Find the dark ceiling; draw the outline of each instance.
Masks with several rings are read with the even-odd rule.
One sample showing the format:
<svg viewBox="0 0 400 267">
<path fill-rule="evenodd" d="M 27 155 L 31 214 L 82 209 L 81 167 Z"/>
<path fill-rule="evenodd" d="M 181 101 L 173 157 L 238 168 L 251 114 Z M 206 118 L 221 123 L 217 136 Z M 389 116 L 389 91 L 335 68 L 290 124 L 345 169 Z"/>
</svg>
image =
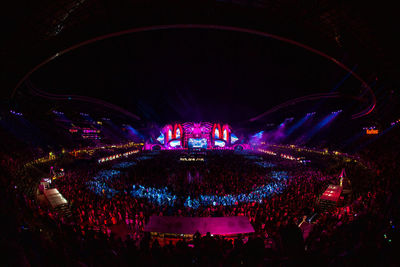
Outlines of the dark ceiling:
<svg viewBox="0 0 400 267">
<path fill-rule="evenodd" d="M 296 46 L 269 39 L 242 33 L 203 29 L 171 29 L 167 30 L 145 32 L 111 39 L 83 47 L 58 58 L 36 71 L 29 80 L 42 90 L 59 94 L 82 94 L 115 103 L 146 120 L 162 123 L 170 121 L 203 120 L 238 122 L 247 120 L 260 114 L 279 103 L 304 95 L 335 90 L 343 92 L 357 94 L 361 83 L 350 76 L 337 88 L 337 84 L 346 77 L 346 72 L 328 60 Z"/>
<path fill-rule="evenodd" d="M 243 121 L 289 99 L 317 92 L 328 92 L 334 89 L 347 74 L 341 69 L 329 62 L 304 50 L 274 41 L 244 34 L 199 30 L 166 30 L 149 33 L 141 33 L 90 45 L 72 52 L 45 66 L 32 76 L 30 81 L 42 89 L 55 93 L 88 95 L 115 103 L 146 119 L 157 121 L 198 119 L 213 120 L 221 119 Z M 176 24 L 207 24 L 235 26 L 263 31 L 286 37 L 303 43 L 329 54 L 356 71 L 369 83 L 379 83 L 378 89 L 398 94 L 397 79 L 400 73 L 397 63 L 400 58 L 398 48 L 400 40 L 396 36 L 398 21 L 395 8 L 361 1 L 146 1 L 129 1 L 125 0 L 109 1 L 83 0 L 43 1 L 33 2 L 16 0 L 2 13 L 5 41 L 1 48 L 2 59 L 2 97 L 9 97 L 19 80 L 30 70 L 39 63 L 60 51 L 83 41 L 102 35 L 141 26 Z M 337 90 L 357 92 L 360 86 L 355 80 L 350 78 Z"/>
</svg>

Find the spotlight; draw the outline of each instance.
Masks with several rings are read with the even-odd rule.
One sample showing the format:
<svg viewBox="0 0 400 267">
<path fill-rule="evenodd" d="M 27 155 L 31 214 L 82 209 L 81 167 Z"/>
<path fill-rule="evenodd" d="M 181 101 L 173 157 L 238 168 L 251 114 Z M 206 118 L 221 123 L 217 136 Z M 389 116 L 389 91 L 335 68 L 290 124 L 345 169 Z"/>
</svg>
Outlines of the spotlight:
<svg viewBox="0 0 400 267">
<path fill-rule="evenodd" d="M 391 123 L 391 126 L 393 126 L 400 123 L 400 119 L 397 120 Z"/>
<path fill-rule="evenodd" d="M 13 111 L 15 110 L 10 110 L 10 113 L 17 116 L 22 116 L 23 114 L 19 112 Z"/>
</svg>

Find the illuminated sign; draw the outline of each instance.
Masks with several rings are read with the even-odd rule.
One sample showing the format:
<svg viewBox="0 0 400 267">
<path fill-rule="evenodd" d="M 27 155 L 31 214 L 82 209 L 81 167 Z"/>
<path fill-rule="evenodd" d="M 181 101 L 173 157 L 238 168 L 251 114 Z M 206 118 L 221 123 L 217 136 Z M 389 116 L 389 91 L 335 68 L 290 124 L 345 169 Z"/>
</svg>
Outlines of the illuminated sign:
<svg viewBox="0 0 400 267">
<path fill-rule="evenodd" d="M 204 158 L 194 158 L 182 157 L 181 156 L 180 161 L 204 161 Z"/>
<path fill-rule="evenodd" d="M 366 134 L 371 135 L 375 135 L 379 133 L 379 130 L 377 129 L 366 129 Z"/>
</svg>

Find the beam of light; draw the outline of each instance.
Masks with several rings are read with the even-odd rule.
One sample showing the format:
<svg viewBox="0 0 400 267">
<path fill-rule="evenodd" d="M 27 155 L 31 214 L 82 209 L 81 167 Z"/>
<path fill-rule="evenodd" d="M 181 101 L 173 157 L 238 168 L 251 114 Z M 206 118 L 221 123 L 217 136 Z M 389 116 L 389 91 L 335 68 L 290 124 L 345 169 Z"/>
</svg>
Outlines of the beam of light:
<svg viewBox="0 0 400 267">
<path fill-rule="evenodd" d="M 93 119 L 89 114 L 85 113 L 80 113 L 81 116 L 87 121 L 93 122 L 94 120 Z"/>
<path fill-rule="evenodd" d="M 265 131 L 261 131 L 257 133 L 252 136 L 252 138 L 259 139 L 261 139 L 264 132 Z"/>
<path fill-rule="evenodd" d="M 104 123 L 108 126 L 102 128 L 102 133 L 106 136 L 107 136 L 116 142 L 120 139 L 122 131 L 121 128 L 114 123 L 110 120 L 104 120 Z"/>
<path fill-rule="evenodd" d="M 321 121 L 315 126 L 311 129 L 311 130 L 305 137 L 306 141 L 310 139 L 316 134 L 324 127 L 328 125 L 330 123 L 337 117 L 340 112 L 332 112 L 332 113 L 328 115 Z"/>
<path fill-rule="evenodd" d="M 22 116 L 16 116 L 9 119 L 4 119 L 0 120 L 0 128 L 4 128 L 4 130 L 8 132 L 18 139 L 28 144 L 32 144 L 41 146 L 45 146 L 52 142 L 52 136 L 48 136 L 44 133 L 37 127 L 29 121 L 26 117 Z"/>
<path fill-rule="evenodd" d="M 338 88 L 351 76 L 351 72 L 347 72 L 345 76 L 331 89 L 330 93 L 337 91 Z M 320 106 L 321 106 L 327 101 L 322 100 L 315 104 L 315 107 L 314 105 L 313 110 L 318 110 Z M 356 64 L 351 70 L 353 73 L 356 70 L 357 66 Z M 358 101 L 362 102 L 364 100 L 362 99 L 358 99 L 354 98 Z"/>
<path fill-rule="evenodd" d="M 60 56 L 76 49 L 96 42 L 128 34 L 151 31 L 155 31 L 171 29 L 201 29 L 218 30 L 244 33 L 273 39 L 297 46 L 323 57 L 329 60 L 348 72 L 354 77 L 361 82 L 362 86 L 370 93 L 371 103 L 367 108 L 357 113 L 352 115 L 352 119 L 360 118 L 367 115 L 373 111 L 376 105 L 376 99 L 372 90 L 369 86 L 360 76 L 345 65 L 334 58 L 321 51 L 299 42 L 277 35 L 256 30 L 243 28 L 232 26 L 202 24 L 174 24 L 170 25 L 159 25 L 135 28 L 96 37 L 77 44 L 70 47 L 59 52 L 37 65 L 21 78 L 12 91 L 11 98 L 14 98 L 16 92 L 25 81 L 37 70 Z"/>
<path fill-rule="evenodd" d="M 345 76 L 344 76 L 342 80 L 341 80 L 332 88 L 331 92 L 336 91 L 347 79 L 351 76 L 352 72 L 354 72 L 357 67 L 357 65 L 355 65 L 351 70 L 351 72 L 347 72 Z"/>
<path fill-rule="evenodd" d="M 56 115 L 58 119 L 59 120 L 65 122 L 71 122 L 66 116 L 64 113 L 59 111 L 53 110 L 52 113 Z"/>
<path fill-rule="evenodd" d="M 270 141 L 273 142 L 278 142 L 283 138 L 285 137 L 285 133 L 286 123 L 290 122 L 293 119 L 291 118 L 289 119 L 285 119 L 278 127 L 270 136 Z"/>
<path fill-rule="evenodd" d="M 261 131 L 251 136 L 250 140 L 250 144 L 255 145 L 260 145 L 264 134 L 264 131 Z"/>
<path fill-rule="evenodd" d="M 365 130 L 363 130 L 357 133 L 353 136 L 347 139 L 343 144 L 344 144 L 344 148 L 348 147 L 349 146 L 355 142 L 363 136 L 365 135 Z"/>
<path fill-rule="evenodd" d="M 126 128 L 130 134 L 131 136 L 138 137 L 142 139 L 143 139 L 142 133 L 141 135 L 136 129 L 135 130 L 132 126 L 128 125 L 127 124 Z"/>
<path fill-rule="evenodd" d="M 287 136 L 291 135 L 294 131 L 306 122 L 312 115 L 307 114 L 306 116 L 305 116 L 295 124 L 286 132 L 286 136 Z"/>
</svg>

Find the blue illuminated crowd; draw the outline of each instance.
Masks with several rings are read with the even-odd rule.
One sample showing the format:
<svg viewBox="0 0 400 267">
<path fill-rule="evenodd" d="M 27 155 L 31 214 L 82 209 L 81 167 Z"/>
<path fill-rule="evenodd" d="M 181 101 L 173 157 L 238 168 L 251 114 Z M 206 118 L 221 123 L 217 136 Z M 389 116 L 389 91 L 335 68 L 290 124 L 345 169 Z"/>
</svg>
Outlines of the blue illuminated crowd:
<svg viewBox="0 0 400 267">
<path fill-rule="evenodd" d="M 189 196 L 183 201 L 185 207 L 197 209 L 201 206 L 216 206 L 221 205 L 226 206 L 237 205 L 240 203 L 259 202 L 261 203 L 263 199 L 268 198 L 273 195 L 281 193 L 285 188 L 286 184 L 284 182 L 289 179 L 287 172 L 283 171 L 272 171 L 270 175 L 272 179 L 268 184 L 264 184 L 254 188 L 249 193 L 214 195 L 206 195 L 202 194 L 197 197 Z M 113 169 L 124 169 L 137 165 L 134 161 L 128 162 L 124 161 L 113 165 L 112 169 L 99 171 L 93 178 L 94 179 L 87 182 L 87 187 L 94 193 L 111 199 L 116 194 L 120 192 L 111 187 L 112 181 L 114 177 L 118 176 L 122 172 Z M 163 206 L 175 206 L 176 202 L 178 198 L 176 194 L 171 193 L 171 190 L 167 186 L 159 188 L 138 184 L 134 184 L 129 192 L 132 197 L 137 198 L 144 199 L 156 205 Z M 277 165 L 264 161 L 254 163 L 265 168 L 267 166 L 270 168 Z M 141 156 L 138 160 L 150 159 L 150 157 Z M 254 157 L 246 157 L 249 159 L 254 159 Z"/>
<path fill-rule="evenodd" d="M 112 168 L 115 169 L 125 169 L 133 166 L 137 163 L 132 161 L 130 162 L 123 161 L 123 162 L 118 163 L 113 165 Z"/>
<path fill-rule="evenodd" d="M 97 194 L 101 194 L 107 197 L 108 198 L 112 198 L 118 191 L 113 188 L 109 185 L 111 181 L 110 180 L 114 177 L 120 174 L 120 171 L 116 170 L 102 170 L 94 177 L 92 181 L 88 181 L 87 184 L 88 188 L 92 191 Z"/>
<path fill-rule="evenodd" d="M 265 185 L 260 186 L 256 188 L 248 194 L 244 193 L 236 195 L 231 195 L 231 194 L 219 196 L 217 195 L 201 195 L 197 198 L 192 198 L 192 200 L 190 196 L 186 199 L 184 206 L 196 209 L 202 206 L 214 206 L 221 205 L 226 206 L 237 205 L 240 203 L 259 202 L 261 203 L 263 199 L 268 198 L 272 195 L 282 193 L 285 187 L 285 184 L 280 182 L 283 179 L 287 179 L 288 177 L 285 172 L 285 175 L 278 178 L 274 175 L 277 180 Z"/>
<path fill-rule="evenodd" d="M 133 197 L 147 199 L 148 201 L 157 205 L 165 205 L 174 206 L 176 201 L 177 197 L 171 193 L 169 191 L 167 187 L 161 188 L 146 187 L 141 185 L 133 185 L 132 190 L 130 193 Z"/>
<path fill-rule="evenodd" d="M 267 168 L 272 168 L 276 166 L 276 165 L 270 162 L 261 161 L 258 161 L 254 163 L 262 167 Z"/>
</svg>

